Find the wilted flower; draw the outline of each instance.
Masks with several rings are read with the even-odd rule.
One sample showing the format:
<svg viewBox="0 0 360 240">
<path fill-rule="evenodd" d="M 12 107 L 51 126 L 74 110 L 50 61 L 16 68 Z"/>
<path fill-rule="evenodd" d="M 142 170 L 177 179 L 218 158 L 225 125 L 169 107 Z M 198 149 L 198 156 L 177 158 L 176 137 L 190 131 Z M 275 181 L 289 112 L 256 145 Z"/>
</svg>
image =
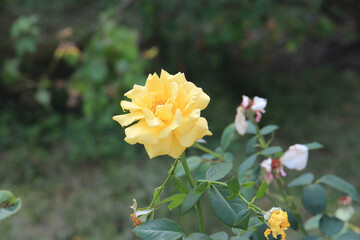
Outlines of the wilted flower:
<svg viewBox="0 0 360 240">
<path fill-rule="evenodd" d="M 268 235 L 272 232 L 273 237 L 276 239 L 279 234 L 282 236 L 282 240 L 286 240 L 286 235 L 284 231 L 285 230 L 287 230 L 290 226 L 290 224 L 288 220 L 288 216 L 286 212 L 281 210 L 281 208 L 275 207 L 273 207 L 273 208 L 264 214 L 264 218 L 269 228 L 264 232 L 264 236 L 269 240 Z"/>
<path fill-rule="evenodd" d="M 349 196 L 343 196 L 338 199 L 338 203 L 340 206 L 335 212 L 335 216 L 345 222 L 349 221 L 354 214 L 355 214 L 355 210 L 353 206 L 352 205 L 352 198 Z"/>
<path fill-rule="evenodd" d="M 238 108 L 237 109 L 237 113 L 235 119 L 235 128 L 237 132 L 241 135 L 245 134 L 248 127 L 248 125 L 246 121 L 246 113 L 252 114 L 255 113 L 256 115 L 256 122 L 259 122 L 261 119 L 262 113 L 265 113 L 265 108 L 267 104 L 267 100 L 263 98 L 257 97 L 257 96 L 252 99 L 244 95 L 242 97 L 242 102 Z"/>
<path fill-rule="evenodd" d="M 289 148 L 280 159 L 283 165 L 290 169 L 294 169 L 300 171 L 304 169 L 306 167 L 308 159 L 308 148 L 304 145 L 298 144 L 296 144 L 289 147 Z"/>
<path fill-rule="evenodd" d="M 280 173 L 283 178 L 286 174 L 282 166 L 284 166 L 290 169 L 294 169 L 300 171 L 306 167 L 308 159 L 308 148 L 304 145 L 296 144 L 289 147 L 289 148 L 283 155 L 280 159 L 273 159 L 269 158 L 261 162 L 261 166 L 265 169 L 265 174 L 264 178 L 268 183 L 272 181 L 274 177 L 273 178 L 273 173 L 275 173 L 275 178 L 279 178 Z"/>
<path fill-rule="evenodd" d="M 134 213 L 130 215 L 130 217 L 133 222 L 135 227 L 140 225 L 141 224 L 145 221 L 146 221 L 146 217 L 147 217 L 149 213 L 153 212 L 153 209 L 151 209 L 137 210 L 137 203 L 136 199 L 133 199 L 134 202 L 132 206 L 129 207 L 134 210 Z"/>
<path fill-rule="evenodd" d="M 201 88 L 196 87 L 193 83 L 187 81 L 183 73 L 172 75 L 163 70 L 159 78 L 156 73 L 148 76 L 145 86 L 135 85 L 133 89 L 124 94 L 133 101 L 121 101 L 121 105 L 124 111 L 128 109 L 129 113 L 112 117 L 124 127 L 129 125 L 136 121 L 136 123 L 125 129 L 126 136 L 125 141 L 131 144 L 139 143 L 144 145 L 150 159 L 159 155 L 169 155 L 174 158 L 179 157 L 184 150 L 192 145 L 196 141 L 207 135 L 213 135 L 208 129 L 208 125 L 206 119 L 200 116 L 200 111 L 206 108 L 210 100 L 209 96 L 204 93 Z"/>
</svg>

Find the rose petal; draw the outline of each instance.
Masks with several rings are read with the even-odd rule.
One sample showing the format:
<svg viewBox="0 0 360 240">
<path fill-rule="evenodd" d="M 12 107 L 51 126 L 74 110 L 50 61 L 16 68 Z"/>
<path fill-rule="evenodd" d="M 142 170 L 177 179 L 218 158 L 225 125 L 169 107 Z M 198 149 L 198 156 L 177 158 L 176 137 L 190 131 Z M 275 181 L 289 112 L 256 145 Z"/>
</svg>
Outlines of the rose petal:
<svg viewBox="0 0 360 240">
<path fill-rule="evenodd" d="M 141 120 L 137 123 L 125 129 L 125 132 L 126 136 L 125 141 L 129 143 L 130 144 L 140 143 L 141 144 L 158 144 L 159 142 L 158 135 L 159 137 L 160 128 L 156 127 L 150 128 L 144 119 L 142 120 Z"/>
<path fill-rule="evenodd" d="M 192 146 L 194 142 L 200 139 L 206 135 L 211 135 L 213 134 L 209 131 L 208 130 L 208 125 L 206 119 L 202 117 L 200 117 L 197 121 L 192 129 L 188 132 L 184 134 L 182 134 L 178 133 L 175 129 L 175 133 L 176 137 L 182 146 L 187 147 L 188 147 Z"/>
<path fill-rule="evenodd" d="M 113 120 L 117 121 L 122 127 L 128 126 L 129 125 L 133 123 L 133 122 L 144 118 L 144 114 L 141 112 L 132 112 L 134 113 L 130 113 L 121 115 L 113 116 Z"/>
</svg>

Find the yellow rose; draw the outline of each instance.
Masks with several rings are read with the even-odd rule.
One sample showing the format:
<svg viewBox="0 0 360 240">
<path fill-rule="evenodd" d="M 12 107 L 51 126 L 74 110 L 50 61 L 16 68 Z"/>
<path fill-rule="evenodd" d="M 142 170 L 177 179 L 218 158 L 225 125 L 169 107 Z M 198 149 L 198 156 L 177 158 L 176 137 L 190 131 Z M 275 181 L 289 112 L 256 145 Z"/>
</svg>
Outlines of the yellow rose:
<svg viewBox="0 0 360 240">
<path fill-rule="evenodd" d="M 184 150 L 192 145 L 196 141 L 207 135 L 213 135 L 208 129 L 208 125 L 206 119 L 200 116 L 200 111 L 206 108 L 210 100 L 209 96 L 204 93 L 201 88 L 196 87 L 193 83 L 187 81 L 183 73 L 179 73 L 171 75 L 162 69 L 160 79 L 156 73 L 148 76 L 145 86 L 135 85 L 133 89 L 128 92 L 124 95 L 133 101 L 121 101 L 121 108 L 130 112 L 122 115 L 114 116 L 113 119 L 125 127 L 131 124 L 135 121 L 139 121 L 125 129 L 125 141 L 131 144 L 139 143 L 144 145 L 149 157 L 152 158 L 161 155 L 169 155 L 174 158 L 179 157 Z"/>
<path fill-rule="evenodd" d="M 270 228 L 266 230 L 264 234 L 267 239 L 269 239 L 268 236 L 272 231 L 273 238 L 277 239 L 277 235 L 281 235 L 282 236 L 282 240 L 286 240 L 286 235 L 284 230 L 286 230 L 289 228 L 290 224 L 288 220 L 288 217 L 286 212 L 281 210 L 281 208 L 273 207 L 270 211 L 266 212 L 264 216 L 265 220 Z"/>
</svg>

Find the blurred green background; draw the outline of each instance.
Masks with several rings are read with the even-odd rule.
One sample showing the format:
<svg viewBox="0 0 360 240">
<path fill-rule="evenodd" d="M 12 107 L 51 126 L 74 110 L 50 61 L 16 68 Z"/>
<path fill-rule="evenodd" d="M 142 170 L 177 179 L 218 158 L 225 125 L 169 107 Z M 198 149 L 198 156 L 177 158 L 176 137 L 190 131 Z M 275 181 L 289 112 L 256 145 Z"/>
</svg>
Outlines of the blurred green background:
<svg viewBox="0 0 360 240">
<path fill-rule="evenodd" d="M 277 134 L 277 143 L 285 149 L 295 143 L 307 143 L 315 140 L 326 146 L 322 150 L 311 152 L 307 170 L 319 177 L 325 173 L 334 173 L 354 184 L 359 190 L 360 151 L 359 145 L 360 123 L 360 2 L 356 0 L 215 0 L 183 1 L 153 0 L 89 1 L 1 0 L 0 6 L 0 189 L 8 189 L 23 199 L 23 207 L 18 214 L 0 224 L 1 239 L 9 240 L 36 239 L 76 240 L 89 239 L 134 239 L 129 207 L 135 197 L 141 207 L 148 205 L 152 198 L 153 189 L 162 183 L 171 164 L 169 156 L 149 160 L 142 146 L 130 146 L 123 141 L 124 131 L 111 117 L 122 113 L 119 103 L 124 93 L 136 83 L 143 84 L 148 73 L 159 72 L 162 68 L 171 73 L 184 72 L 188 80 L 203 88 L 212 99 L 204 114 L 214 135 L 207 138 L 209 146 L 217 146 L 222 129 L 232 122 L 243 95 L 266 97 L 269 103 L 261 124 L 276 124 L 281 127 Z M 207 227 L 213 233 L 227 228 L 209 210 L 205 212 Z M 176 210 L 170 215 L 190 231 L 197 231 L 191 213 L 179 220 L 179 214 Z M 232 149 L 237 153 L 236 164 L 240 164 L 243 158 L 246 136 L 233 143 Z M 332 203 L 330 211 L 334 211 L 340 193 L 333 192 L 330 199 Z M 168 216 L 164 207 L 157 216 Z M 290 178 L 298 176 L 299 172 L 291 172 Z M 360 221 L 358 216 L 354 222 L 359 225 Z"/>
</svg>

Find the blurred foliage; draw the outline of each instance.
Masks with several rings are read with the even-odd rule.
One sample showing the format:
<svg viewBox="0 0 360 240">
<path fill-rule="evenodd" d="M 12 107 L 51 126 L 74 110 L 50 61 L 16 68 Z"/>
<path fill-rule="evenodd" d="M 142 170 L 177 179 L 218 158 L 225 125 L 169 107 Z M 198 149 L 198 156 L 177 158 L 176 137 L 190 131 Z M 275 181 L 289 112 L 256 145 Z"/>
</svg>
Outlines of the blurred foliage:
<svg viewBox="0 0 360 240">
<path fill-rule="evenodd" d="M 336 1 L 326 0 L 247 0 L 175 1 L 155 0 L 142 1 L 122 0 L 116 5 L 111 1 L 31 1 L 14 0 L 2 2 L 0 6 L 0 143 L 0 179 L 1 183 L 26 184 L 16 189 L 15 185 L 10 186 L 13 192 L 35 205 L 50 194 L 62 184 L 62 178 L 70 178 L 74 165 L 85 166 L 72 181 L 84 178 L 101 166 L 101 172 L 91 181 L 113 181 L 109 191 L 115 191 L 116 197 L 106 191 L 98 201 L 91 195 L 105 184 L 97 186 L 83 194 L 96 206 L 101 205 L 100 211 L 114 201 L 131 203 L 132 196 L 122 196 L 124 191 L 132 192 L 134 188 L 122 176 L 131 174 L 134 182 L 141 184 L 142 174 L 136 174 L 137 169 L 146 170 L 147 186 L 158 184 L 151 178 L 154 170 L 140 161 L 133 162 L 106 180 L 110 170 L 118 168 L 119 162 L 108 169 L 104 164 L 118 158 L 127 163 L 143 156 L 123 142 L 123 131 L 111 120 L 111 116 L 122 113 L 119 103 L 123 95 L 134 83 L 143 84 L 147 73 L 159 72 L 162 67 L 171 73 L 184 72 L 189 80 L 204 88 L 212 100 L 204 114 L 215 136 L 219 136 L 221 130 L 234 119 L 236 105 L 240 103 L 242 94 L 266 97 L 271 102 L 265 124 L 274 121 L 282 125 L 286 134 L 278 138 L 287 141 L 317 139 L 324 144 L 326 151 L 317 154 L 317 161 L 308 164 L 317 171 L 342 170 L 344 175 L 352 176 L 355 184 L 360 152 L 356 147 L 360 113 L 358 109 L 360 85 L 359 8 L 357 0 Z M 101 221 L 112 227 L 108 232 L 127 231 L 120 239 L 130 239 L 130 223 L 123 222 L 114 227 L 105 219 L 99 220 L 92 215 L 80 230 L 64 227 L 64 233 L 56 239 L 71 239 L 78 231 L 82 234 Z M 47 202 L 33 210 L 23 207 L 22 211 L 43 223 L 49 221 L 39 211 L 47 212 Z M 66 206 L 63 202 L 55 212 L 60 215 L 65 207 L 71 219 L 78 208 Z M 35 232 L 24 235 L 13 229 L 15 238 L 40 239 Z M 111 215 L 113 220 L 127 213 L 128 205 L 123 212 Z M 24 189 L 35 185 L 36 195 Z M 334 156 L 338 161 L 328 164 L 328 156 Z M 67 200 L 75 197 L 64 198 L 63 193 L 56 193 L 57 198 Z M 93 239 L 99 239 L 100 230 L 92 233 Z M 9 175 L 8 169 L 18 170 Z M 41 239 L 53 239 L 47 235 Z M 185 220 L 184 225 L 193 223 Z M 17 215 L 10 221 L 17 221 Z"/>
</svg>

